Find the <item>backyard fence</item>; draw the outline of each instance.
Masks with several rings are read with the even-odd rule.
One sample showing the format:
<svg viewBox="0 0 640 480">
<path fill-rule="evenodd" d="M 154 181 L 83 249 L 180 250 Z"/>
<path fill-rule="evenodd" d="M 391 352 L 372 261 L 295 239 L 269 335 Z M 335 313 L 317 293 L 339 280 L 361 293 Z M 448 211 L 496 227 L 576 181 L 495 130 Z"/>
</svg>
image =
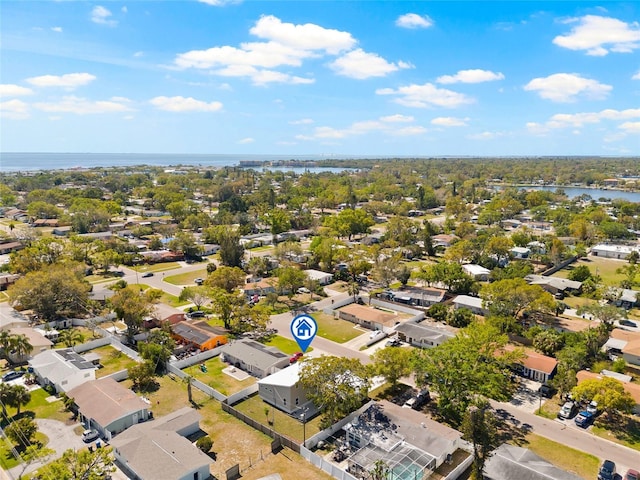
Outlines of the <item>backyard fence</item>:
<svg viewBox="0 0 640 480">
<path fill-rule="evenodd" d="M 200 363 L 217 356 L 221 354 L 223 347 L 217 347 L 210 350 L 206 350 L 197 354 L 188 356 L 182 359 L 170 362 L 172 365 L 179 369 L 181 369 Z"/>
</svg>

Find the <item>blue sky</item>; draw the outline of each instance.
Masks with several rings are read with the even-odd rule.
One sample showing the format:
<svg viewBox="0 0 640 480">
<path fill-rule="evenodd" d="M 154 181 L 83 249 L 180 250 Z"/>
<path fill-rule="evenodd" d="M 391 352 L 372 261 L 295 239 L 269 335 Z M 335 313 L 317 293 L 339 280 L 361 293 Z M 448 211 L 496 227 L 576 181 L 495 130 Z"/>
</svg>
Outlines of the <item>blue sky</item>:
<svg viewBox="0 0 640 480">
<path fill-rule="evenodd" d="M 640 155 L 640 2 L 554 1 L 467 2 L 349 1 L 150 1 L 1 1 L 0 8 L 0 151 L 277 154 L 289 157 L 306 154 L 403 156 L 472 155 Z"/>
</svg>

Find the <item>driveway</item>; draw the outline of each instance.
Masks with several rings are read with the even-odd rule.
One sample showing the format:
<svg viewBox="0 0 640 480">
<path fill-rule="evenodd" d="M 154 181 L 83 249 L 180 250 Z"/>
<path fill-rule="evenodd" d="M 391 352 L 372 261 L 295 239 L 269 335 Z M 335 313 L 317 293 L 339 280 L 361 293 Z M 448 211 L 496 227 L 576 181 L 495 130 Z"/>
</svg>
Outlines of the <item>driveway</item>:
<svg viewBox="0 0 640 480">
<path fill-rule="evenodd" d="M 67 425 L 61 421 L 46 419 L 36 419 L 38 430 L 49 438 L 49 442 L 46 447 L 53 449 L 56 453 L 52 456 L 45 459 L 44 462 L 35 462 L 28 467 L 23 474 L 37 470 L 41 466 L 62 455 L 68 449 L 80 449 L 86 447 L 80 436 L 75 433 L 74 429 L 78 424 Z M 19 466 L 9 470 L 13 478 L 17 478 L 23 468 Z"/>
</svg>

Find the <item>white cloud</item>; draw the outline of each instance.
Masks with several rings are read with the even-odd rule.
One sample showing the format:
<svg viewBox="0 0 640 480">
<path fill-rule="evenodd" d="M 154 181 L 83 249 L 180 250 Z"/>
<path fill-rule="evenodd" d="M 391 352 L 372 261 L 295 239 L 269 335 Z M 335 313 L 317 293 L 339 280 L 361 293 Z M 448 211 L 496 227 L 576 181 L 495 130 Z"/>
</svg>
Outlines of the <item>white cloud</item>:
<svg viewBox="0 0 640 480">
<path fill-rule="evenodd" d="M 629 53 L 640 47 L 640 26 L 638 22 L 628 23 L 614 18 L 591 15 L 569 19 L 564 23 L 577 23 L 568 34 L 555 37 L 552 42 L 561 47 L 573 50 L 584 50 L 587 55 L 598 56 L 604 56 L 610 52 Z"/>
<path fill-rule="evenodd" d="M 398 17 L 395 23 L 397 27 L 407 28 L 412 29 L 425 28 L 431 27 L 434 23 L 430 17 L 426 15 L 421 16 L 417 14 L 413 13 L 408 13 Z"/>
<path fill-rule="evenodd" d="M 0 117 L 4 118 L 19 119 L 24 119 L 29 117 L 29 111 L 28 104 L 20 100 L 15 99 L 7 101 L 3 102 L 0 102 Z"/>
<path fill-rule="evenodd" d="M 640 70 L 639 72 L 632 76 L 632 79 L 635 80 L 640 80 Z"/>
<path fill-rule="evenodd" d="M 388 116 L 380 117 L 380 121 L 384 122 L 393 123 L 407 123 L 415 121 L 413 116 L 409 116 L 398 114 Z"/>
<path fill-rule="evenodd" d="M 195 99 L 191 97 L 174 96 L 174 97 L 159 96 L 150 100 L 150 103 L 158 109 L 173 112 L 190 112 L 194 111 L 205 112 L 215 112 L 221 110 L 223 106 L 221 102 L 214 101 L 209 103 Z"/>
<path fill-rule="evenodd" d="M 453 91 L 439 88 L 429 82 L 422 85 L 414 84 L 400 87 L 396 90 L 389 88 L 375 90 L 377 95 L 397 95 L 395 102 L 405 106 L 419 108 L 438 107 L 453 108 L 475 102 L 472 98 L 460 93 Z"/>
<path fill-rule="evenodd" d="M 333 29 L 327 29 L 315 24 L 296 25 L 291 23 L 284 23 L 275 16 L 269 15 L 267 16 L 262 16 L 250 31 L 251 34 L 295 49 L 311 51 L 318 50 L 322 50 L 329 54 L 337 54 L 343 51 L 351 49 L 357 43 L 350 33 Z"/>
<path fill-rule="evenodd" d="M 117 21 L 111 19 L 112 15 L 111 11 L 106 8 L 102 6 L 95 6 L 91 12 L 91 21 L 95 23 L 109 26 L 113 26 L 117 25 Z"/>
<path fill-rule="evenodd" d="M 556 102 L 571 102 L 577 100 L 577 97 L 583 97 L 594 100 L 600 100 L 606 98 L 612 89 L 612 86 L 600 83 L 595 80 L 584 78 L 577 74 L 559 73 L 545 77 L 535 78 L 524 86 L 524 90 L 537 92 L 540 97 L 546 99 Z"/>
<path fill-rule="evenodd" d="M 241 144 L 249 144 L 254 142 L 256 140 L 253 138 L 249 137 L 241 139 L 236 143 Z"/>
<path fill-rule="evenodd" d="M 478 69 L 471 69 L 467 70 L 460 70 L 454 75 L 446 75 L 438 77 L 436 81 L 438 83 L 444 84 L 463 83 L 478 83 L 491 81 L 502 80 L 505 78 L 503 74 L 499 72 L 496 73 L 491 71 Z"/>
<path fill-rule="evenodd" d="M 56 27 L 51 27 L 51 30 L 57 33 L 61 33 L 63 32 L 63 28 L 58 26 L 54 26 Z"/>
<path fill-rule="evenodd" d="M 430 123 L 434 125 L 442 126 L 447 127 L 453 127 L 468 126 L 467 122 L 470 121 L 468 117 L 463 118 L 449 117 L 439 117 L 432 119 Z"/>
<path fill-rule="evenodd" d="M 240 3 L 240 0 L 198 0 L 198 2 L 213 6 L 224 6 L 229 4 Z"/>
<path fill-rule="evenodd" d="M 361 49 L 357 49 L 351 51 L 340 57 L 329 65 L 337 74 L 357 79 L 364 79 L 372 77 L 376 77 L 385 76 L 402 68 L 411 68 L 410 64 L 404 62 L 392 63 L 388 62 L 380 56 L 374 53 L 370 53 L 366 52 Z"/>
<path fill-rule="evenodd" d="M 603 121 L 620 121 L 640 119 L 640 108 L 636 109 L 629 109 L 623 110 L 605 109 L 598 112 L 585 112 L 569 114 L 559 113 L 552 116 L 544 123 L 530 122 L 526 124 L 527 131 L 535 135 L 544 135 L 555 129 L 576 128 L 581 128 L 586 125 L 598 124 Z M 639 122 L 626 122 L 617 127 L 623 129 L 622 125 L 633 125 Z"/>
<path fill-rule="evenodd" d="M 142 57 L 144 56 L 144 52 L 142 51 L 138 51 L 133 54 L 133 57 L 138 58 Z"/>
<path fill-rule="evenodd" d="M 289 124 L 294 125 L 300 125 L 311 124 L 315 122 L 311 119 L 309 118 L 305 118 L 303 119 L 292 121 L 290 121 Z"/>
<path fill-rule="evenodd" d="M 504 132 L 497 132 L 486 131 L 476 134 L 468 135 L 466 138 L 473 140 L 491 140 L 497 138 L 503 137 L 505 135 Z"/>
<path fill-rule="evenodd" d="M 13 84 L 0 84 L 0 97 L 12 97 L 32 95 L 33 91 L 28 88 Z"/>
<path fill-rule="evenodd" d="M 622 130 L 627 134 L 640 135 L 640 122 L 624 122 L 624 123 L 618 126 L 618 128 Z"/>
<path fill-rule="evenodd" d="M 64 96 L 60 102 L 42 102 L 34 104 L 35 108 L 46 112 L 55 113 L 72 113 L 80 115 L 108 113 L 132 111 L 130 107 L 122 103 L 110 100 L 104 101 L 96 101 L 73 96 Z"/>
<path fill-rule="evenodd" d="M 127 12 L 128 14 L 128 8 L 125 6 L 124 5 L 121 9 L 121 12 L 126 14 Z"/>
<path fill-rule="evenodd" d="M 69 74 L 65 74 L 60 76 L 52 75 L 48 75 L 33 77 L 26 79 L 27 82 L 35 86 L 42 87 L 60 87 L 68 89 L 73 89 L 77 87 L 86 85 L 96 79 L 94 75 L 87 73 L 73 73 Z"/>
<path fill-rule="evenodd" d="M 390 134 L 397 136 L 405 136 L 420 135 L 426 133 L 427 129 L 421 126 L 409 126 L 405 127 L 391 131 Z"/>
</svg>

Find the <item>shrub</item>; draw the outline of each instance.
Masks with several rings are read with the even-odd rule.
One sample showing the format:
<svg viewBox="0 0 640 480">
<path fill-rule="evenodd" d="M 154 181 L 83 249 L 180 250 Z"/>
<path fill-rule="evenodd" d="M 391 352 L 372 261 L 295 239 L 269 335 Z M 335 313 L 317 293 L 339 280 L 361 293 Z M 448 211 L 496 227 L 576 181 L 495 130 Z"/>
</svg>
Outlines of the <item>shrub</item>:
<svg viewBox="0 0 640 480">
<path fill-rule="evenodd" d="M 212 449 L 213 443 L 212 439 L 208 436 L 205 436 L 200 438 L 196 441 L 196 445 L 202 452 L 207 453 Z"/>
</svg>

